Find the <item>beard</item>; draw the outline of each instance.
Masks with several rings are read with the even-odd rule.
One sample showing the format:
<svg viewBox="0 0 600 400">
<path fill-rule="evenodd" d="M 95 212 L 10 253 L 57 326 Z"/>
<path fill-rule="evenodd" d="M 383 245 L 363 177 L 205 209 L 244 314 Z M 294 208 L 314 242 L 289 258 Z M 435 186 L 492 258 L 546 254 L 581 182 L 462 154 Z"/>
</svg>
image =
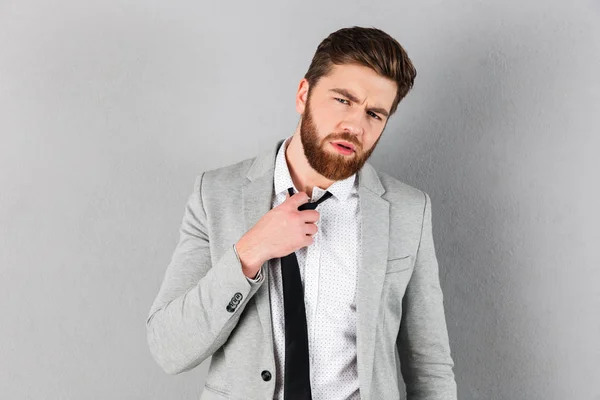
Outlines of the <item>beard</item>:
<svg viewBox="0 0 600 400">
<path fill-rule="evenodd" d="M 310 166 L 321 175 L 330 180 L 336 181 L 346 179 L 359 171 L 370 157 L 382 135 L 381 134 L 371 148 L 365 151 L 354 135 L 348 132 L 343 132 L 338 134 L 332 133 L 320 140 L 318 132 L 310 111 L 310 95 L 308 95 L 306 107 L 302 117 L 300 128 L 300 134 L 305 156 Z M 355 152 L 350 155 L 345 155 L 328 151 L 323 147 L 328 146 L 333 146 L 328 142 L 343 140 L 353 144 L 355 148 Z"/>
</svg>

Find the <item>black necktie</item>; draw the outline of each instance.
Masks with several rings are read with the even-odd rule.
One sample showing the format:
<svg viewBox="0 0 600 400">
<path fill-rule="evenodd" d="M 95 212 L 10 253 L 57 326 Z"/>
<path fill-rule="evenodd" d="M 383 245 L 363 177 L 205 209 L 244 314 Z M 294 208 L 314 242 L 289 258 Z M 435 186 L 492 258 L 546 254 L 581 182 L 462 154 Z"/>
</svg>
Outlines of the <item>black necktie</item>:
<svg viewBox="0 0 600 400">
<path fill-rule="evenodd" d="M 284 299 L 285 331 L 285 362 L 284 385 L 284 400 L 311 400 L 311 394 L 309 364 L 308 337 L 303 289 L 299 267 L 295 251 L 281 258 L 282 276 Z M 322 202 L 331 196 L 331 192 L 326 192 L 319 200 L 313 203 L 303 203 L 297 210 L 315 209 Z M 294 193 L 293 188 L 289 188 L 288 191 L 291 197 Z"/>
</svg>

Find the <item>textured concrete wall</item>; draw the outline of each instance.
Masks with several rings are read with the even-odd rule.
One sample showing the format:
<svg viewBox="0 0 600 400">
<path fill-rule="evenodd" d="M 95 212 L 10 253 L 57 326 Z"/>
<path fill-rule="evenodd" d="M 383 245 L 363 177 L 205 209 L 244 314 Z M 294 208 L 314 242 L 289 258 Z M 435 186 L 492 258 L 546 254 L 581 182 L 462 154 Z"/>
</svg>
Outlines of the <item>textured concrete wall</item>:
<svg viewBox="0 0 600 400">
<path fill-rule="evenodd" d="M 165 375 L 152 360 L 145 342 L 145 319 L 178 238 L 179 223 L 196 174 L 252 156 L 293 132 L 297 121 L 293 97 L 318 42 L 333 30 L 350 25 L 376 26 L 389 32 L 404 45 L 419 71 L 414 91 L 400 104 L 370 162 L 378 168 L 428 192 L 433 200 L 433 225 L 460 399 L 600 400 L 600 292 L 598 159 L 600 98 L 600 5 L 599 1 L 377 2 L 320 1 L 316 2 L 146 2 L 61 0 L 56 2 L 0 1 L 0 361 L 0 392 L 5 399 L 196 399 L 208 365 L 175 377 Z"/>
</svg>

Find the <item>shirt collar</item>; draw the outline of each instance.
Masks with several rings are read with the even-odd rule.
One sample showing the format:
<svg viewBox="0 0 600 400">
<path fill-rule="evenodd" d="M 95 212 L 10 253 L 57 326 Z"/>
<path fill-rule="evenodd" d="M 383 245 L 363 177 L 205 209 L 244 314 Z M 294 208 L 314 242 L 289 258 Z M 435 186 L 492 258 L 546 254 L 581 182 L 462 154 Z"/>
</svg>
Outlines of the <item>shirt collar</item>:
<svg viewBox="0 0 600 400">
<path fill-rule="evenodd" d="M 277 195 L 287 190 L 288 188 L 293 187 L 296 194 L 298 192 L 297 188 L 294 186 L 286 160 L 285 151 L 290 141 L 293 136 L 289 136 L 282 144 L 277 153 L 274 174 L 274 184 L 275 194 Z M 336 181 L 326 190 L 316 186 L 313 187 L 313 195 L 315 202 L 323 194 L 328 191 L 339 200 L 343 201 L 347 200 L 349 196 L 357 191 L 357 175 L 356 173 L 345 179 Z"/>
</svg>

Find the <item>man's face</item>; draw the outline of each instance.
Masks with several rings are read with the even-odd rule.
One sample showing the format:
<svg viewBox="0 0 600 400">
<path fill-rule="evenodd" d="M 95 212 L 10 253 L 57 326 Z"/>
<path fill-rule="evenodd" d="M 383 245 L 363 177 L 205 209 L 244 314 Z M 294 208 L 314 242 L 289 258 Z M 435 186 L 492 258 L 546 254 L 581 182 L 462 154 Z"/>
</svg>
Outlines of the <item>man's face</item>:
<svg viewBox="0 0 600 400">
<path fill-rule="evenodd" d="M 347 178 L 360 170 L 375 148 L 387 123 L 387 116 L 397 91 L 395 82 L 379 75 L 370 68 L 356 65 L 335 65 L 331 73 L 321 78 L 310 90 L 310 95 L 306 92 L 306 102 L 297 101 L 297 108 L 302 114 L 300 129 L 300 135 L 306 158 L 313 169 L 326 178 L 335 181 Z M 353 151 L 348 152 L 333 143 L 342 141 L 354 146 Z M 304 90 L 302 81 L 300 91 Z"/>
</svg>

